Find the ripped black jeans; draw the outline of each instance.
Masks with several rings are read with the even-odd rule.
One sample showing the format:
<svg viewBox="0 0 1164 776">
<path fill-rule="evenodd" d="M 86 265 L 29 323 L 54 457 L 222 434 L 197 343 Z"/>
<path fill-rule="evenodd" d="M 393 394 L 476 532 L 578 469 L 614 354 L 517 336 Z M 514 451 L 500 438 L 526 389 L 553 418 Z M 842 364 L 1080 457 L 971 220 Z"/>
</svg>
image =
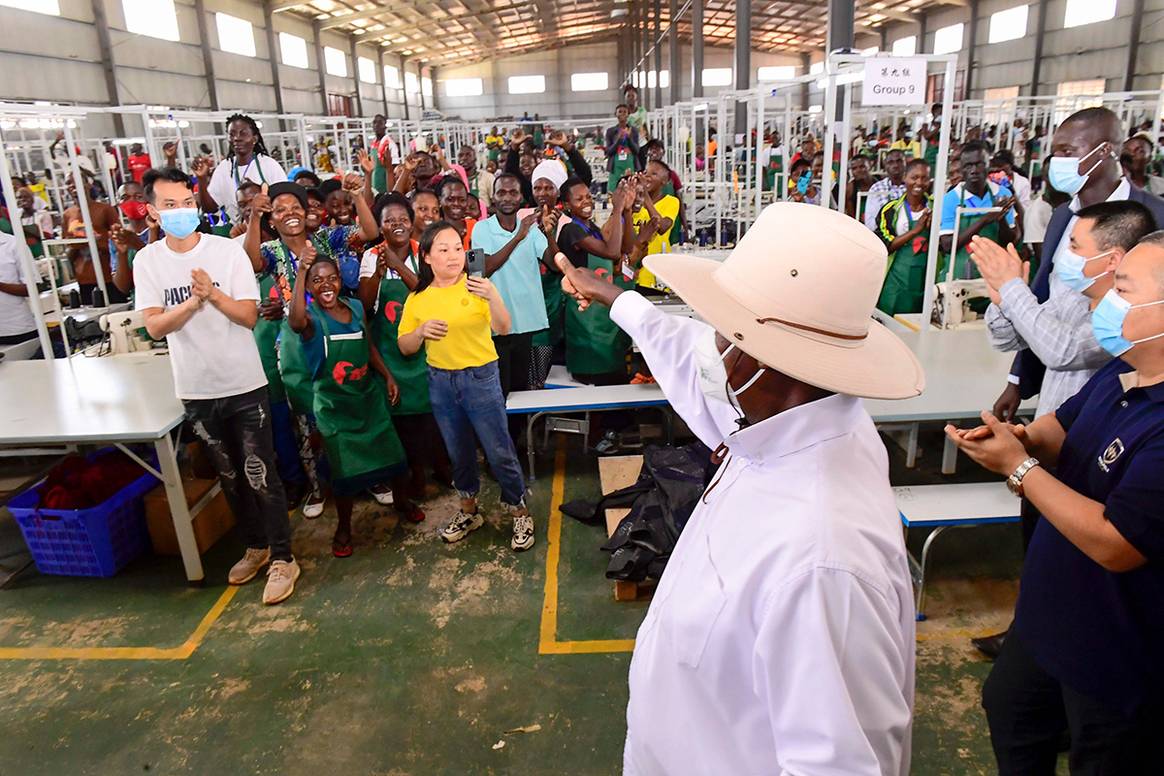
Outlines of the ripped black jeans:
<svg viewBox="0 0 1164 776">
<path fill-rule="evenodd" d="M 290 525 L 283 486 L 278 474 L 271 424 L 272 420 L 267 390 L 265 386 L 246 393 L 222 398 L 184 401 L 186 416 L 197 436 L 204 441 L 217 471 L 228 503 L 241 529 L 248 548 L 270 548 L 272 560 L 291 560 Z"/>
</svg>

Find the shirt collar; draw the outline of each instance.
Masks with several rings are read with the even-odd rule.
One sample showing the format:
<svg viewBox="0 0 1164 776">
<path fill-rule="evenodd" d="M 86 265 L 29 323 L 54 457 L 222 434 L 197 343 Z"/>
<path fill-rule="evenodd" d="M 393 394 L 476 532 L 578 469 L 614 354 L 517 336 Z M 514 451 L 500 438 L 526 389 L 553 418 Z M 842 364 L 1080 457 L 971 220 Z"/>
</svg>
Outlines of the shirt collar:
<svg viewBox="0 0 1164 776">
<path fill-rule="evenodd" d="M 1119 374 L 1121 386 L 1125 394 L 1136 388 L 1143 389 L 1149 398 L 1155 402 L 1164 401 L 1164 374 L 1150 381 L 1145 380 L 1138 371 L 1133 370 Z"/>
<path fill-rule="evenodd" d="M 867 418 L 862 400 L 841 393 L 830 396 L 787 410 L 732 434 L 724 442 L 731 454 L 759 463 L 782 458 L 822 442 L 851 433 L 862 418 Z"/>
<path fill-rule="evenodd" d="M 1129 199 L 1131 192 L 1131 185 L 1126 177 L 1122 177 L 1119 183 L 1105 201 L 1124 201 Z M 1077 194 L 1070 201 L 1070 208 L 1073 214 L 1081 210 L 1081 204 Z"/>
</svg>

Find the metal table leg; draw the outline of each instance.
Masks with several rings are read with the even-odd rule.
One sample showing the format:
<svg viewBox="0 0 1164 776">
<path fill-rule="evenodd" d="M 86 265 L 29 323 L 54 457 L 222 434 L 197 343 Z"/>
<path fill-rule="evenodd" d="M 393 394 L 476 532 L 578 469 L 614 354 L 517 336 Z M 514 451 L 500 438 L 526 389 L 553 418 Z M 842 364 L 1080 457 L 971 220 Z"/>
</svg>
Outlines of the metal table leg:
<svg viewBox="0 0 1164 776">
<path fill-rule="evenodd" d="M 192 526 L 192 516 L 187 506 L 185 493 L 178 466 L 175 448 L 169 434 L 165 434 L 154 443 L 170 510 L 187 578 L 192 583 L 199 584 L 206 580 Z"/>
<path fill-rule="evenodd" d="M 918 578 L 918 587 L 916 603 L 916 620 L 923 621 L 927 618 L 924 612 L 925 592 L 925 578 L 931 547 L 936 539 L 948 526 L 940 526 L 933 529 L 924 542 L 920 561 L 917 572 Z"/>
</svg>

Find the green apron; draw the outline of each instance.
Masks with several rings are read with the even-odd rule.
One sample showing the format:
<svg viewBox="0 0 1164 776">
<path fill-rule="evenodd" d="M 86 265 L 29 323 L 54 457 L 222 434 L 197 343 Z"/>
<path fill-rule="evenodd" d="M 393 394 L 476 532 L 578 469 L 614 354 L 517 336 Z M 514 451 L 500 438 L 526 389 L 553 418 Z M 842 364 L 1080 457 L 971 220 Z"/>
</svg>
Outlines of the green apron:
<svg viewBox="0 0 1164 776">
<path fill-rule="evenodd" d="M 902 313 L 916 313 L 921 311 L 926 283 L 926 273 L 928 249 L 924 246 L 919 250 L 914 249 L 915 241 L 911 241 L 898 249 L 891 257 L 881 293 L 877 303 L 877 308 L 890 315 Z M 915 223 L 907 203 L 903 201 L 902 206 L 905 212 L 909 229 L 913 228 Z"/>
<path fill-rule="evenodd" d="M 370 333 L 386 365 L 398 384 L 400 393 L 399 403 L 391 408 L 391 414 L 397 416 L 422 414 L 431 412 L 429 393 L 427 360 L 424 347 L 411 357 L 401 354 L 397 343 L 399 322 L 405 300 L 410 292 L 402 279 L 384 277 L 380 282 L 375 312 L 370 319 Z M 405 261 L 416 273 L 417 260 L 410 254 Z"/>
<path fill-rule="evenodd" d="M 562 277 L 558 273 L 548 270 L 543 264 L 539 263 L 539 267 L 541 274 L 541 282 L 549 327 L 534 333 L 532 339 L 532 346 L 537 347 L 556 347 L 563 339 L 565 332 L 565 297 L 561 288 Z"/>
<path fill-rule="evenodd" d="M 566 353 L 567 368 L 571 374 L 594 375 L 624 372 L 626 368 L 626 355 L 631 343 L 630 337 L 610 319 L 609 308 L 600 304 L 591 304 L 584 310 L 579 309 L 576 299 L 569 297 L 565 299 L 566 310 L 565 319 Z M 588 267 L 600 276 L 604 274 L 618 286 L 625 289 L 634 289 L 634 280 L 627 281 L 620 273 L 615 277 L 614 262 L 588 253 Z"/>
<path fill-rule="evenodd" d="M 374 167 L 372 173 L 372 183 L 373 189 L 376 194 L 381 194 L 387 192 L 387 169 L 382 163 L 380 156 L 379 139 L 373 142 L 371 155 L 374 162 Z"/>
<path fill-rule="evenodd" d="M 268 381 L 269 400 L 273 403 L 286 401 L 286 394 L 279 370 L 278 341 L 281 325 L 280 321 L 269 321 L 260 316 L 253 330 L 254 339 L 258 348 L 263 369 Z M 271 300 L 281 301 L 274 277 L 268 273 L 259 280 L 260 302 Z"/>
<path fill-rule="evenodd" d="M 610 173 L 608 185 L 608 191 L 613 193 L 614 189 L 627 171 L 633 174 L 636 169 L 634 155 L 629 149 L 624 146 L 620 146 L 615 150 L 613 164 Z"/>
<path fill-rule="evenodd" d="M 344 299 L 340 301 L 348 305 L 361 330 L 357 332 L 332 334 L 328 323 L 330 316 L 315 303 L 324 343 L 324 359 L 322 368 L 314 380 L 314 411 L 331 469 L 333 486 L 342 483 L 336 490 L 350 493 L 351 485 L 358 489 L 385 481 L 405 470 L 405 455 L 392 421 L 385 388 L 370 368 L 368 342 L 359 310 Z"/>
</svg>

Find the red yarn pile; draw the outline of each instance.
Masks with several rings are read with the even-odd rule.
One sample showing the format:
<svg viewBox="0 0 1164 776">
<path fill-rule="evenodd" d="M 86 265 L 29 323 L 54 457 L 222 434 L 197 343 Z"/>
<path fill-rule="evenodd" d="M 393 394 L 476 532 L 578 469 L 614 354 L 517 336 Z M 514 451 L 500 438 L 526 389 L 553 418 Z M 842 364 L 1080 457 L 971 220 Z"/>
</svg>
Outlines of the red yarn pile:
<svg viewBox="0 0 1164 776">
<path fill-rule="evenodd" d="M 99 455 L 90 460 L 78 455 L 69 456 L 51 470 L 41 488 L 40 508 L 54 510 L 78 510 L 92 508 L 104 502 L 144 473 L 142 467 L 120 451 L 111 451 Z"/>
</svg>

